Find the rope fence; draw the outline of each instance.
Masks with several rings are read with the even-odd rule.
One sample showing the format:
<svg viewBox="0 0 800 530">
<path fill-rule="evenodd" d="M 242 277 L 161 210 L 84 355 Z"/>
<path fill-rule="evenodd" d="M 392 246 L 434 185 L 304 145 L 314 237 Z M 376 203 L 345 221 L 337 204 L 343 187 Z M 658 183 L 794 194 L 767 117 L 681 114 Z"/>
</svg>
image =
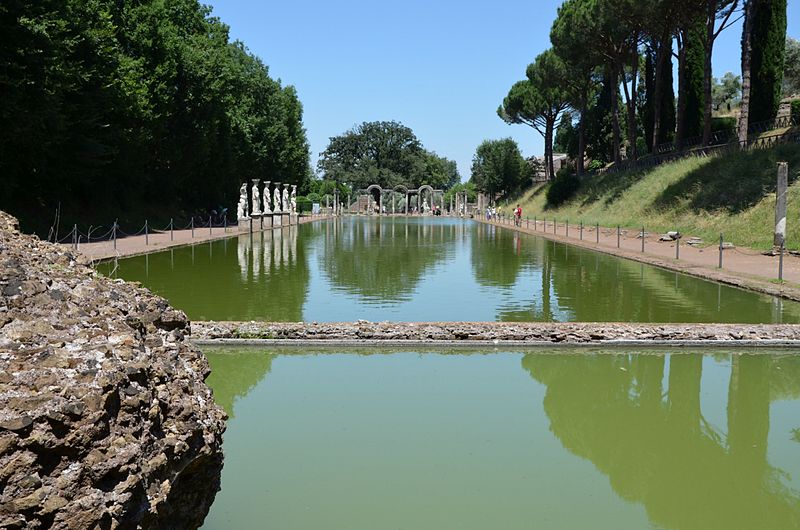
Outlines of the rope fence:
<svg viewBox="0 0 800 530">
<path fill-rule="evenodd" d="M 179 224 L 177 227 L 173 218 L 168 224 L 162 228 L 154 229 L 146 219 L 141 228 L 134 232 L 126 232 L 116 219 L 111 225 L 90 226 L 83 232 L 76 223 L 68 233 L 60 238 L 56 237 L 55 230 L 51 230 L 51 236 L 47 239 L 58 244 L 69 244 L 74 250 L 78 250 L 81 244 L 108 242 L 113 244 L 113 247 L 116 251 L 118 241 L 123 239 L 144 236 L 146 246 L 150 244 L 149 236 L 169 234 L 170 241 L 175 241 L 175 232 L 182 232 L 191 231 L 191 240 L 198 236 L 200 231 L 208 230 L 208 235 L 214 236 L 213 229 L 223 229 L 223 234 L 227 233 L 229 228 L 234 229 L 239 228 L 244 224 L 251 232 L 281 226 L 277 225 L 263 226 L 263 218 L 258 218 L 262 224 L 254 226 L 253 219 L 249 219 L 241 223 L 237 220 L 229 222 L 227 216 L 216 220 L 210 215 L 207 220 L 191 217 L 185 225 Z M 329 217 L 333 214 L 329 211 L 316 214 L 312 213 L 304 214 L 283 214 L 288 216 L 289 222 L 286 226 L 298 224 L 300 218 Z"/>
<path fill-rule="evenodd" d="M 562 236 L 566 239 L 575 239 L 586 242 L 585 230 L 594 230 L 594 242 L 597 246 L 621 248 L 623 240 L 629 240 L 628 234 L 633 233 L 635 239 L 640 239 L 640 246 L 636 247 L 639 252 L 647 253 L 646 243 L 650 234 L 646 230 L 646 225 L 636 229 L 624 228 L 619 224 L 615 228 L 601 227 L 599 223 L 587 224 L 582 219 L 577 225 L 566 219 L 530 217 L 520 218 L 499 213 L 485 219 L 496 224 L 511 226 L 517 229 L 525 228 L 534 232 L 549 235 Z M 725 240 L 723 232 L 719 234 L 719 240 L 707 247 L 706 242 L 693 238 L 685 241 L 680 231 L 673 231 L 660 236 L 662 241 L 675 244 L 674 260 L 681 261 L 681 244 L 706 249 L 713 249 L 717 254 L 717 268 L 723 270 L 725 263 L 725 254 L 731 252 L 750 257 L 766 255 L 772 255 L 778 257 L 777 269 L 774 277 L 779 283 L 784 283 L 784 263 L 787 252 L 785 240 L 773 249 L 773 253 L 741 249 Z M 602 232 L 606 241 L 599 240 Z"/>
</svg>

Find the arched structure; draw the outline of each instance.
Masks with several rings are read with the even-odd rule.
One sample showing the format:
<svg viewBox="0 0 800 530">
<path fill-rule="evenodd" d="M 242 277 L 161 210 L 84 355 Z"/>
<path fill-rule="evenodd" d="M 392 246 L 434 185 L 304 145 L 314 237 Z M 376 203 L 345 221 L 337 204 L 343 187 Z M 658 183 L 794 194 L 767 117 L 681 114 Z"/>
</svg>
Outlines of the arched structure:
<svg viewBox="0 0 800 530">
<path fill-rule="evenodd" d="M 404 197 L 402 212 L 408 216 L 413 199 L 416 212 L 431 214 L 436 206 L 443 207 L 444 190 L 435 189 L 429 185 L 423 185 L 416 189 L 410 188 L 402 184 L 389 188 L 383 188 L 377 184 L 373 184 L 359 191 L 359 195 L 368 197 L 367 213 L 374 214 L 376 209 L 379 214 L 389 213 L 394 214 L 398 213 L 397 208 L 398 195 Z M 389 208 L 385 208 L 384 194 L 389 194 L 390 200 Z M 378 198 L 376 202 L 377 208 L 371 206 L 376 194 Z M 427 200 L 427 209 L 423 210 Z"/>
</svg>

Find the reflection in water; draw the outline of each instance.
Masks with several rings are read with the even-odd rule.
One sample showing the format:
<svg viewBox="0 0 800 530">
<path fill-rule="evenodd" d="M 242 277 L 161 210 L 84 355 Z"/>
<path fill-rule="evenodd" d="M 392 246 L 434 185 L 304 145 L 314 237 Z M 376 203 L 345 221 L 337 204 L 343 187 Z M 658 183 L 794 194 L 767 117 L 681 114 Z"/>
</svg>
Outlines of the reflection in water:
<svg viewBox="0 0 800 530">
<path fill-rule="evenodd" d="M 575 248 L 493 226 L 452 218 L 344 218 L 289 227 L 122 260 L 116 273 L 126 279 L 140 281 L 197 320 L 352 321 L 356 319 L 410 321 L 582 321 L 665 322 L 800 322 L 800 303 L 778 299 Z"/>
<path fill-rule="evenodd" d="M 534 354 L 458 350 L 449 353 L 355 350 L 351 352 L 238 349 L 207 350 L 213 373 L 208 380 L 217 400 L 231 417 L 225 437 L 226 462 L 220 491 L 205 528 L 378 528 L 561 529 L 586 528 L 699 530 L 800 529 L 800 445 L 791 439 L 800 415 L 800 356 L 759 355 L 623 354 L 618 352 Z"/>
<path fill-rule="evenodd" d="M 397 303 L 410 300 L 422 278 L 439 263 L 452 259 L 454 253 L 453 242 L 458 240 L 465 229 L 465 224 L 418 222 L 395 218 L 372 218 L 364 222 L 336 222 L 325 225 L 324 243 L 319 258 L 321 265 L 332 285 L 346 293 L 359 296 L 362 302 Z"/>
<path fill-rule="evenodd" d="M 771 369 L 777 362 L 767 355 L 733 355 L 728 394 L 728 434 L 712 427 L 700 411 L 703 357 L 698 355 L 674 355 L 670 356 L 667 388 L 662 388 L 666 358 L 658 356 L 560 356 L 526 355 L 521 364 L 535 379 L 548 387 L 543 403 L 552 431 L 562 444 L 573 453 L 589 460 L 608 477 L 615 492 L 624 499 L 644 504 L 652 523 L 677 530 L 706 529 L 798 528 L 800 524 L 800 496 L 783 482 L 785 471 L 771 466 L 767 460 L 770 408 Z M 797 377 L 798 363 L 787 363 Z M 800 379 L 794 379 L 794 389 L 800 388 Z"/>
</svg>

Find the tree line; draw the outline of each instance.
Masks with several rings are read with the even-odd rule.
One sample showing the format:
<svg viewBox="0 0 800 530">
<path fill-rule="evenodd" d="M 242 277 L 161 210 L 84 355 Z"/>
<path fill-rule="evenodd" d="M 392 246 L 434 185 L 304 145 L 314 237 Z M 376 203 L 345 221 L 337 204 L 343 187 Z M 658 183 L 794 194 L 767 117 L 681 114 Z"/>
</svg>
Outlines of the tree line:
<svg viewBox="0 0 800 530">
<path fill-rule="evenodd" d="M 550 33 L 552 47 L 539 55 L 526 69 L 526 79 L 513 84 L 497 112 L 508 123 L 529 125 L 544 137 L 547 176 L 554 176 L 553 147 L 557 131 L 562 133 L 561 147 L 567 144 L 573 116 L 577 117 L 573 145 L 577 175 L 585 171 L 585 157 L 600 163 L 621 162 L 624 153 L 632 161 L 662 144 L 672 144 L 679 149 L 693 143 L 708 145 L 717 129 L 732 124 L 715 119 L 714 109 L 735 99 L 740 108 L 736 134 L 745 143 L 750 125 L 775 118 L 783 91 L 790 90 L 796 80 L 784 83 L 784 70 L 797 69 L 784 61 L 793 41 L 786 39 L 786 0 L 564 0 Z M 720 34 L 742 18 L 742 78 L 723 77 L 722 82 L 715 82 L 712 69 L 713 46 Z M 676 61 L 678 94 L 676 98 L 673 74 Z M 555 131 L 560 120 L 566 130 Z"/>
<path fill-rule="evenodd" d="M 436 189 L 448 189 L 461 181 L 455 162 L 426 149 L 411 129 L 401 123 L 393 121 L 363 122 L 340 135 L 331 138 L 328 147 L 320 154 L 318 169 L 324 180 L 339 183 L 354 191 L 376 184 L 385 189 L 393 188 L 400 185 L 415 189 L 426 183 Z"/>
<path fill-rule="evenodd" d="M 0 141 L 0 207 L 18 216 L 24 229 L 46 235 L 56 210 L 60 210 L 61 223 L 108 224 L 118 217 L 121 223 L 139 224 L 146 217 L 158 222 L 221 210 L 236 204 L 240 182 L 255 177 L 307 186 L 310 175 L 308 144 L 302 121 L 302 106 L 294 89 L 269 76 L 268 67 L 241 42 L 229 40 L 229 28 L 196 0 L 4 0 L 0 5 Z"/>
</svg>

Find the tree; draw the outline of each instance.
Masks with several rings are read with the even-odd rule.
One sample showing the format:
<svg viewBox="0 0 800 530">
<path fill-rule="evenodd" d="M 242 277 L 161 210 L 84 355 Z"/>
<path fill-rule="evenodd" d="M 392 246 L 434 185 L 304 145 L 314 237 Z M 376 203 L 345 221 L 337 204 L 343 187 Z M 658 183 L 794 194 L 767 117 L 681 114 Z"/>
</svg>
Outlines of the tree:
<svg viewBox="0 0 800 530">
<path fill-rule="evenodd" d="M 732 22 L 731 17 L 738 8 L 739 0 L 706 0 L 706 32 L 704 41 L 705 47 L 703 74 L 704 109 L 703 118 L 703 144 L 708 145 L 712 131 L 712 60 L 714 43 L 721 32 L 728 28 Z M 719 25 L 716 24 L 719 19 Z"/>
<path fill-rule="evenodd" d="M 562 116 L 555 134 L 554 149 L 556 152 L 565 153 L 572 159 L 576 159 L 578 154 L 578 132 L 573 123 L 573 115 L 569 112 L 564 112 Z"/>
<path fill-rule="evenodd" d="M 425 150 L 411 129 L 397 122 L 376 121 L 363 123 L 340 135 L 331 138 L 328 146 L 320 156 L 317 167 L 326 179 L 348 184 L 354 189 L 363 189 L 374 183 L 384 188 L 391 188 L 400 185 L 415 189 L 423 184 L 445 188 L 457 183 L 460 179 L 454 162 Z"/>
<path fill-rule="evenodd" d="M 524 124 L 531 126 L 544 137 L 545 160 L 548 178 L 552 178 L 554 174 L 553 153 L 552 149 L 554 128 L 562 112 L 568 107 L 567 96 L 567 73 L 563 61 L 550 49 L 537 56 L 534 63 L 530 64 L 526 71 L 528 80 L 515 83 L 497 111 L 498 115 L 507 123 Z"/>
<path fill-rule="evenodd" d="M 785 48 L 785 61 L 782 92 L 784 97 L 795 95 L 800 95 L 800 41 L 787 36 Z"/>
<path fill-rule="evenodd" d="M 743 32 L 741 41 L 742 87 L 742 92 L 738 125 L 738 139 L 741 149 L 746 148 L 748 138 L 749 124 L 749 115 L 751 89 L 753 21 L 756 6 L 759 0 L 745 0 L 744 13 Z"/>
<path fill-rule="evenodd" d="M 705 32 L 706 28 L 705 18 L 695 16 L 693 20 L 687 20 L 678 32 L 679 94 L 677 116 L 676 140 L 681 148 L 689 138 L 699 137 L 703 134 L 704 96 Z"/>
<path fill-rule="evenodd" d="M 714 78 L 712 93 L 713 103 L 713 110 L 718 111 L 725 105 L 730 112 L 732 106 L 739 102 L 741 90 L 741 77 L 728 71 L 720 80 Z"/>
<path fill-rule="evenodd" d="M 517 190 L 525 183 L 526 179 L 532 176 L 527 162 L 522 156 L 516 143 L 510 138 L 499 140 L 487 140 L 479 145 L 473 158 L 471 180 L 477 189 L 484 192 L 493 198 L 499 193 L 509 193 Z"/>
<path fill-rule="evenodd" d="M 762 0 L 756 4 L 753 12 L 751 73 L 751 96 L 749 112 L 749 123 L 775 119 L 780 102 L 783 77 L 787 22 L 786 14 L 787 4 L 786 0 Z"/>
<path fill-rule="evenodd" d="M 552 26 L 550 37 L 555 53 L 563 60 L 566 70 L 566 86 L 568 102 L 579 114 L 576 151 L 572 155 L 576 161 L 576 174 L 581 175 L 584 170 L 584 161 L 586 150 L 586 135 L 589 106 L 598 89 L 599 81 L 596 71 L 602 61 L 598 54 L 592 53 L 591 35 L 577 31 L 573 28 L 580 20 L 583 0 L 566 0 L 559 8 L 557 17 Z"/>
</svg>

